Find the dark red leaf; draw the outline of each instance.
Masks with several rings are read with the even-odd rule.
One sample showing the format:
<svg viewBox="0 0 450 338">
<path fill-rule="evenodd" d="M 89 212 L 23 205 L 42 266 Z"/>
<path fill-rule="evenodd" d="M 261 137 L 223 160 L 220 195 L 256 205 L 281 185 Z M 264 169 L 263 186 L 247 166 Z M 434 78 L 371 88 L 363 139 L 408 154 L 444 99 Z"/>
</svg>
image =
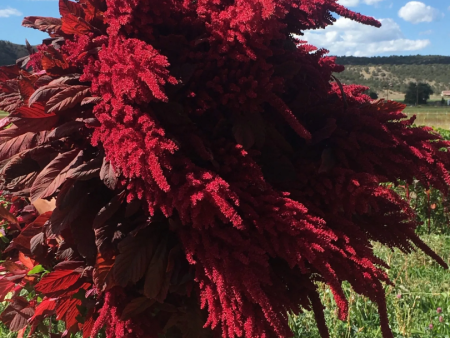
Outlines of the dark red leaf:
<svg viewBox="0 0 450 338">
<path fill-rule="evenodd" d="M 79 149 L 74 149 L 67 152 L 60 154 L 47 165 L 39 174 L 35 180 L 31 188 L 30 198 L 32 202 L 36 201 L 37 199 L 46 197 L 51 195 L 56 189 L 52 188 L 49 193 L 47 190 L 52 183 L 56 188 L 60 186 L 63 182 L 63 181 L 54 182 L 56 178 L 62 179 L 61 178 L 65 179 L 65 177 L 60 176 L 61 171 L 69 165 L 79 153 Z"/>
<path fill-rule="evenodd" d="M 58 320 L 64 320 L 66 325 L 67 330 L 72 331 L 74 325 L 79 324 L 76 318 L 80 313 L 77 307 L 82 304 L 81 300 L 75 298 L 69 297 L 65 297 L 60 299 L 59 299 L 55 310 L 57 315 L 56 318 Z"/>
<path fill-rule="evenodd" d="M 104 157 L 102 166 L 100 172 L 100 178 L 109 189 L 114 190 L 117 184 L 118 180 L 118 176 L 113 167 L 111 163 L 105 159 Z"/>
<path fill-rule="evenodd" d="M 12 281 L 5 279 L 5 276 L 0 276 L 0 301 L 3 302 L 5 298 L 10 291 L 14 289 L 15 285 L 16 284 Z"/>
<path fill-rule="evenodd" d="M 0 131 L 0 144 L 2 144 L 9 140 L 13 138 L 24 134 L 27 132 L 36 132 L 45 130 L 49 130 L 56 124 L 58 120 L 58 116 L 52 116 L 54 117 L 43 119 L 37 119 L 21 118 L 15 119 L 14 124 L 12 127 Z"/>
<path fill-rule="evenodd" d="M 105 222 L 109 219 L 117 212 L 124 201 L 126 195 L 126 191 L 122 191 L 122 192 L 114 196 L 112 200 L 105 206 L 99 211 L 94 220 L 93 224 L 93 228 L 95 229 L 99 228 L 104 225 Z"/>
<path fill-rule="evenodd" d="M 35 133 L 29 132 L 14 138 L 13 138 L 2 144 L 0 144 L 0 162 L 24 151 L 35 147 L 45 142 L 48 132 L 42 131 L 43 132 Z"/>
<path fill-rule="evenodd" d="M 147 298 L 148 297 L 140 297 L 134 299 L 126 305 L 123 311 L 122 310 L 121 320 L 125 321 L 137 315 L 138 315 L 148 309 L 148 308 L 154 304 L 155 300 Z"/>
<path fill-rule="evenodd" d="M 51 117 L 55 115 L 55 113 L 47 113 L 45 110 L 45 106 L 43 103 L 37 102 L 38 103 L 34 103 L 31 107 L 29 107 L 25 105 L 17 109 L 16 110 L 11 116 L 15 116 L 20 117 L 34 119 Z"/>
<path fill-rule="evenodd" d="M 83 35 L 88 33 L 92 31 L 93 27 L 87 23 L 84 19 L 84 12 L 80 4 L 72 2 L 68 0 L 60 0 L 59 5 L 60 13 L 62 17 L 62 29 L 64 33 L 69 34 Z"/>
<path fill-rule="evenodd" d="M 27 254 L 31 254 L 30 247 L 31 249 L 31 239 L 35 236 L 41 232 L 44 225 L 50 218 L 53 212 L 49 211 L 38 216 L 35 221 L 27 225 L 16 238 L 13 239 L 11 243 L 5 251 L 5 252 L 9 251 L 13 249 L 18 249 L 22 251 Z"/>
<path fill-rule="evenodd" d="M 43 193 L 42 192 L 41 198 L 45 198 L 50 196 L 54 194 L 59 187 L 66 182 L 66 180 L 70 178 L 70 174 L 73 167 L 76 167 L 78 162 L 82 161 L 82 158 L 83 152 L 81 149 L 79 152 L 67 166 L 59 172 L 59 173 L 48 186 Z"/>
<path fill-rule="evenodd" d="M 81 105 L 96 104 L 102 101 L 102 98 L 100 97 L 87 97 L 82 100 Z"/>
<path fill-rule="evenodd" d="M 13 298 L 11 303 L 5 309 L 0 316 L 0 320 L 6 325 L 8 326 L 11 331 L 16 332 L 26 327 L 28 323 L 28 319 L 32 317 L 35 311 L 30 307 L 28 302 L 25 298 L 17 296 Z"/>
<path fill-rule="evenodd" d="M 36 75 L 28 75 L 23 76 L 24 74 L 25 73 L 21 73 L 23 74 L 20 79 L 18 84 L 19 86 L 19 92 L 22 99 L 25 104 L 28 105 L 28 100 L 35 90 L 35 89 L 34 85 L 38 78 L 38 76 Z"/>
<path fill-rule="evenodd" d="M 34 102 L 46 101 L 56 94 L 57 93 L 69 87 L 69 85 L 63 84 L 49 84 L 47 85 L 39 88 L 30 96 L 28 104 L 30 107 Z"/>
<path fill-rule="evenodd" d="M 40 292 L 44 294 L 48 293 L 52 293 L 63 290 L 67 289 L 73 285 L 79 280 L 81 272 L 79 268 L 83 266 L 84 262 L 64 262 L 59 264 L 58 264 L 52 272 L 44 276 L 41 280 L 35 287 L 36 291 Z"/>
<path fill-rule="evenodd" d="M 56 300 L 52 299 L 45 298 L 36 308 L 33 317 L 31 317 L 29 321 L 35 326 L 45 318 L 49 316 L 54 314 L 56 305 Z"/>
<path fill-rule="evenodd" d="M 0 69 L 0 81 L 3 82 L 12 79 L 16 79 L 20 72 L 20 68 L 16 65 L 10 65 L 6 66 L 1 66 Z"/>
<path fill-rule="evenodd" d="M 100 157 L 96 157 L 88 162 L 76 167 L 75 166 L 69 170 L 68 176 L 71 178 L 79 180 L 88 180 L 94 177 L 98 177 L 99 175 L 102 164 L 102 158 Z"/>
<path fill-rule="evenodd" d="M 62 23 L 61 19 L 51 18 L 53 17 L 46 17 L 31 16 L 23 18 L 22 26 L 37 29 L 47 33 L 51 36 L 58 33 L 61 29 Z"/>
<path fill-rule="evenodd" d="M 147 270 L 146 275 L 144 289 L 144 295 L 150 299 L 154 299 L 160 292 L 163 285 L 165 279 L 165 275 L 167 264 L 167 253 L 168 255 L 167 242 L 163 240 L 159 242 L 158 247 L 153 255 L 150 263 Z"/>
<path fill-rule="evenodd" d="M 113 286 L 111 281 L 112 277 L 111 271 L 114 265 L 115 257 L 108 258 L 106 259 L 98 253 L 95 266 L 93 272 L 93 279 L 94 283 L 98 290 L 102 291 Z"/>
<path fill-rule="evenodd" d="M 92 330 L 94 326 L 95 321 L 93 315 L 93 313 L 89 314 L 88 313 L 88 317 L 85 321 L 82 328 L 83 332 L 83 338 L 90 338 Z"/>
<path fill-rule="evenodd" d="M 5 220 L 13 224 L 18 224 L 17 218 L 13 215 L 0 204 L 0 218 Z"/>
<path fill-rule="evenodd" d="M 131 234 L 119 243 L 119 254 L 116 258 L 113 270 L 113 274 L 115 282 L 122 287 L 126 287 L 129 282 L 135 283 L 141 279 L 145 274 L 152 257 L 154 249 L 154 244 L 151 238 L 141 234 L 134 236 Z"/>
<path fill-rule="evenodd" d="M 2 266 L 4 266 L 6 270 L 15 275 L 22 275 L 27 273 L 27 269 L 24 269 L 14 262 L 8 259 L 9 260 L 5 260 L 2 264 Z"/>
<path fill-rule="evenodd" d="M 82 102 L 83 99 L 89 95 L 90 91 L 90 87 L 78 85 L 74 85 L 59 92 L 49 99 L 46 104 L 46 108 L 48 113 L 57 113 L 74 107 L 78 104 Z"/>
</svg>

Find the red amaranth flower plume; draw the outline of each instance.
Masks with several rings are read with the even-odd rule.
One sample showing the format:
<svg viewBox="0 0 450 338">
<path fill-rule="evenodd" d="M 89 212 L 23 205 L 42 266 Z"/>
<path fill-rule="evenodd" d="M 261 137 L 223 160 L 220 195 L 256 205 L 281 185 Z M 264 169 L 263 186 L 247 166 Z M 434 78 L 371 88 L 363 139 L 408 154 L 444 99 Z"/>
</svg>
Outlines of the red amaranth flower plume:
<svg viewBox="0 0 450 338">
<path fill-rule="evenodd" d="M 380 26 L 376 20 L 348 10 L 333 0 L 214 0 L 184 1 L 164 0 L 60 0 L 61 19 L 28 17 L 23 25 L 51 33 L 34 55 L 15 66 L 0 67 L 0 108 L 9 112 L 12 127 L 0 130 L 0 189 L 45 206 L 40 216 L 23 200 L 14 200 L 7 236 L 15 239 L 4 253 L 30 270 L 37 263 L 53 272 L 43 276 L 21 277 L 5 284 L 5 294 L 14 289 L 14 297 L 29 314 L 33 331 L 45 317 L 55 314 L 65 321 L 68 332 L 83 331 L 83 337 L 95 336 L 104 326 L 108 338 L 171 336 L 245 338 L 289 337 L 287 312 L 314 311 L 321 336 L 329 337 L 317 283 L 327 283 L 335 297 L 341 320 L 348 317 L 348 303 L 341 285 L 346 280 L 355 290 L 378 304 L 383 338 L 391 337 L 383 285 L 389 282 L 385 263 L 374 255 L 372 241 L 409 253 L 419 247 L 443 266 L 447 265 L 415 235 L 416 217 L 409 204 L 384 184 L 390 182 L 419 180 L 423 186 L 433 186 L 447 194 L 450 183 L 450 153 L 441 150 L 450 146 L 429 128 L 417 128 L 402 112 L 405 106 L 389 101 L 371 101 L 362 86 L 341 84 L 332 74 L 344 70 L 326 52 L 294 37 L 309 29 L 322 28 L 334 23 L 333 13 L 370 25 Z M 26 304 L 19 296 L 25 282 L 35 286 L 40 297 Z M 10 275 L 19 270 L 9 263 L 1 263 Z"/>
</svg>

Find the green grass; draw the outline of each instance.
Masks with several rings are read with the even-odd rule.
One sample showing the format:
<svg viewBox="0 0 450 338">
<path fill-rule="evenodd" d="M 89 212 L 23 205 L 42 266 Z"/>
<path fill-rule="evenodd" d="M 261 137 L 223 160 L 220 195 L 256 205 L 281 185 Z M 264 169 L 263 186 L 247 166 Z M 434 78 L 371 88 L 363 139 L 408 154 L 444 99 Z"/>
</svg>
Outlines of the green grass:
<svg viewBox="0 0 450 338">
<path fill-rule="evenodd" d="M 390 264 L 389 276 L 395 283 L 395 287 L 387 286 L 386 290 L 388 311 L 392 330 L 395 338 L 421 338 L 425 337 L 444 338 L 450 337 L 450 272 L 441 268 L 421 252 L 416 252 L 406 256 L 397 250 L 392 251 L 376 244 L 375 249 L 376 254 Z M 350 314 L 347 321 L 343 322 L 339 321 L 336 316 L 336 309 L 331 292 L 327 287 L 323 286 L 322 299 L 327 308 L 325 312 L 331 337 L 348 338 L 356 337 L 361 338 L 372 338 L 381 337 L 379 322 L 376 305 L 367 299 L 356 294 L 346 284 L 345 289 L 350 301 Z M 320 336 L 316 327 L 313 314 L 309 311 L 297 316 L 290 317 L 290 322 L 296 338 L 304 337 L 313 338 L 319 338 Z M 424 236 L 427 243 L 448 262 L 450 258 L 450 236 L 438 235 Z M 442 308 L 442 314 L 437 313 L 437 307 Z M 428 328 L 431 323 L 434 329 Z M 442 316 L 442 323 L 438 320 Z"/>
<path fill-rule="evenodd" d="M 409 106 L 405 108 L 404 112 L 408 114 L 421 113 L 450 113 L 450 106 L 429 106 L 423 105 L 425 106 Z"/>
</svg>

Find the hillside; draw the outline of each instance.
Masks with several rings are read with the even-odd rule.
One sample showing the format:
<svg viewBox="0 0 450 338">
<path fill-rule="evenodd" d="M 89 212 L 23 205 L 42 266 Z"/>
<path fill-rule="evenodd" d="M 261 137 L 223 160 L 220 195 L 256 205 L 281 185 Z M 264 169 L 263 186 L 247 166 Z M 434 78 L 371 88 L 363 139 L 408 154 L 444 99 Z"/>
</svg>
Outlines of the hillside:
<svg viewBox="0 0 450 338">
<path fill-rule="evenodd" d="M 404 93 L 409 82 L 422 82 L 430 84 L 435 94 L 440 95 L 441 91 L 450 89 L 450 57 L 446 56 L 393 56 L 389 57 L 338 57 L 337 62 L 346 66 L 346 70 L 342 73 L 336 74 L 337 78 L 344 83 L 355 83 L 367 86 L 378 93 L 386 91 L 388 87 L 393 91 L 399 93 Z"/>
<path fill-rule="evenodd" d="M 10 43 L 12 42 L 4 41 L 0 40 L 0 65 L 4 65 L 15 64 L 16 60 L 21 57 L 28 55 L 28 52 L 25 46 L 26 45 L 21 45 Z"/>
</svg>

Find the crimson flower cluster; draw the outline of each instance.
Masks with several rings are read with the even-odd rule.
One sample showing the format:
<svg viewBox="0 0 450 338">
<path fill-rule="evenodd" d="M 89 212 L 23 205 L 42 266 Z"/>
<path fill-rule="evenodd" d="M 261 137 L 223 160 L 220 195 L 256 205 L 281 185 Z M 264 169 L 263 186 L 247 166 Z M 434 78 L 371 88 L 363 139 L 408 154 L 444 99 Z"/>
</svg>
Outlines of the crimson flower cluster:
<svg viewBox="0 0 450 338">
<path fill-rule="evenodd" d="M 373 26 L 381 25 L 374 19 L 348 10 L 333 0 L 77 0 L 59 0 L 61 18 L 26 17 L 22 25 L 49 33 L 49 38 L 14 65 L 0 68 L 0 108 L 10 114 L 0 122 L 0 188 L 10 203 L 1 210 L 8 244 L 0 243 L 2 253 L 0 295 L 14 294 L 0 319 L 14 331 L 28 332 L 49 330 L 43 323 L 50 317 L 65 321 L 66 329 L 62 336 L 82 330 L 83 338 L 94 337 L 104 329 L 108 338 L 181 337 L 265 338 L 290 336 L 287 312 L 314 311 L 321 336 L 329 338 L 317 283 L 326 283 L 332 290 L 342 320 L 348 316 L 348 303 L 341 285 L 345 280 L 359 293 L 378 303 L 383 338 L 393 337 L 388 324 L 384 287 L 389 282 L 385 263 L 373 254 L 373 241 L 407 253 L 419 247 L 443 266 L 447 265 L 415 235 L 416 217 L 409 205 L 384 183 L 419 180 L 424 187 L 432 186 L 447 194 L 450 183 L 450 145 L 430 128 L 416 127 L 402 112 L 404 105 L 389 101 L 370 101 L 365 87 L 341 84 L 333 75 L 343 70 L 327 52 L 297 38 L 306 30 L 326 27 L 334 22 L 333 13 Z M 34 290 L 27 298 L 20 296 L 24 288 Z"/>
</svg>

